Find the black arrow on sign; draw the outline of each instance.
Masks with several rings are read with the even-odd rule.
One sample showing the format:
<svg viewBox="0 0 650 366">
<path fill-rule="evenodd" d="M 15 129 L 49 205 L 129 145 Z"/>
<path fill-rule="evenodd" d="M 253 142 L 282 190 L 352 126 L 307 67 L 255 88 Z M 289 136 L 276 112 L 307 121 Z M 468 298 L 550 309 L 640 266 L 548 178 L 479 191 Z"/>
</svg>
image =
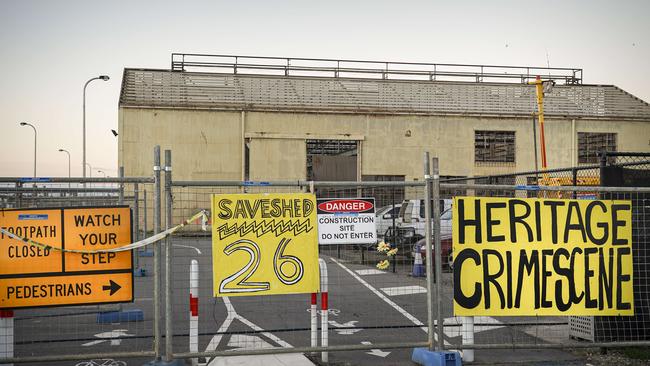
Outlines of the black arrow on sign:
<svg viewBox="0 0 650 366">
<path fill-rule="evenodd" d="M 110 285 L 105 285 L 101 288 L 105 291 L 111 290 L 110 291 L 109 295 L 111 296 L 121 288 L 121 286 L 113 281 L 114 280 L 108 280 L 110 281 Z"/>
</svg>

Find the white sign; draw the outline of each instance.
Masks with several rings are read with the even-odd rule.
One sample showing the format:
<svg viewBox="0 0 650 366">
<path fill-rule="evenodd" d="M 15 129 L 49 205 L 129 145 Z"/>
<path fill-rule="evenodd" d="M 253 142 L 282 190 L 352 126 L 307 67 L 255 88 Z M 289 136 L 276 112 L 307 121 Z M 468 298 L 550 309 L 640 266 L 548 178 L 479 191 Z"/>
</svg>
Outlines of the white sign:
<svg viewBox="0 0 650 366">
<path fill-rule="evenodd" d="M 374 198 L 342 198 L 340 199 L 318 199 L 317 204 L 318 226 L 319 244 L 363 244 L 376 243 L 375 209 Z"/>
</svg>

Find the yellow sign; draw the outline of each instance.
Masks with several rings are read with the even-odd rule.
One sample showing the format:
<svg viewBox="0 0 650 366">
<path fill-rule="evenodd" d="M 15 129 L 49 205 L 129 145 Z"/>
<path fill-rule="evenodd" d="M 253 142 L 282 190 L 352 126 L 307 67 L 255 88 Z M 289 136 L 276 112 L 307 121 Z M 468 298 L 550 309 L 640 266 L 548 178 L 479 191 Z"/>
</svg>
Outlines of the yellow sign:
<svg viewBox="0 0 650 366">
<path fill-rule="evenodd" d="M 318 242 L 317 231 L 316 201 L 314 194 L 225 194 L 212 196 L 213 246 L 213 287 L 215 296 L 242 296 L 305 293 L 317 292 L 319 287 Z"/>
<path fill-rule="evenodd" d="M 132 301 L 132 251 L 92 253 L 98 250 L 116 249 L 131 243 L 131 210 L 127 207 L 103 207 L 97 208 L 31 209 L 0 210 L 0 228 L 22 238 L 26 238 L 50 247 L 33 245 L 0 233 L 0 308 L 38 307 L 43 306 L 108 303 Z M 89 253 L 72 253 L 65 250 L 81 250 Z"/>
<path fill-rule="evenodd" d="M 453 206 L 454 308 L 455 315 L 468 316 L 583 315 L 634 315 L 633 292 L 631 209 L 631 201 L 572 200 L 560 199 L 522 199 L 471 197 L 455 197 Z"/>
</svg>

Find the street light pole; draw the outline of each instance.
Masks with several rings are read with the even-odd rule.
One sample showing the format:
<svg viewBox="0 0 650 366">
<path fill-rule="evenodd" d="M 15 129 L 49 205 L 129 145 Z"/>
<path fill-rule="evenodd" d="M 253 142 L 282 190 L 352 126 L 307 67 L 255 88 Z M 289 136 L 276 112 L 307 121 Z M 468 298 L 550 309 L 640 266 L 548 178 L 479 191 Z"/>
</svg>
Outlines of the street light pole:
<svg viewBox="0 0 650 366">
<path fill-rule="evenodd" d="M 101 75 L 90 79 L 85 83 L 83 90 L 83 149 L 83 160 L 82 164 L 83 178 L 87 177 L 86 176 L 85 168 L 86 164 L 86 106 L 86 89 L 89 83 L 95 80 L 99 80 L 108 81 L 110 76 L 105 75 Z"/>
<path fill-rule="evenodd" d="M 36 169 L 37 149 L 37 132 L 35 126 L 29 123 L 23 122 L 20 123 L 21 126 L 31 126 L 34 131 L 34 162 L 33 175 L 35 179 L 36 177 Z"/>
<path fill-rule="evenodd" d="M 68 178 L 71 178 L 71 160 L 69 151 L 60 148 L 60 149 L 57 150 L 60 152 L 64 152 L 67 154 L 68 158 Z M 71 188 L 71 182 L 69 182 L 69 188 Z"/>
</svg>

